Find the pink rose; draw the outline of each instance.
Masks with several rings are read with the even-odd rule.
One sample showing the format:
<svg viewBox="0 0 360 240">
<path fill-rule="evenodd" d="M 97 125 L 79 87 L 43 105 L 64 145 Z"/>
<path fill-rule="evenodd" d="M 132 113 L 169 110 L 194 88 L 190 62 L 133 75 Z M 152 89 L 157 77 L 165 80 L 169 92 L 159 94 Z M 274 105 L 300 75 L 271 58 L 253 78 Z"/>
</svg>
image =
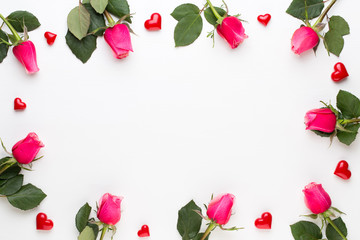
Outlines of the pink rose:
<svg viewBox="0 0 360 240">
<path fill-rule="evenodd" d="M 331 206 L 331 200 L 329 196 L 325 191 L 322 186 L 321 184 L 317 184 L 313 182 L 309 184 L 304 188 L 303 192 L 305 196 L 305 203 L 308 208 L 315 214 L 319 214 L 324 212 L 328 210 Z"/>
<path fill-rule="evenodd" d="M 123 198 L 106 193 L 102 197 L 99 202 L 99 208 L 97 212 L 97 216 L 100 221 L 106 224 L 110 225 L 114 225 L 119 222 L 119 221 L 121 217 L 121 209 L 120 205 Z"/>
<path fill-rule="evenodd" d="M 291 48 L 294 53 L 299 55 L 305 51 L 312 49 L 318 44 L 319 40 L 318 34 L 311 28 L 309 27 L 301 27 L 295 31 L 292 37 L 291 42 Z"/>
<path fill-rule="evenodd" d="M 245 30 L 240 20 L 234 16 L 230 16 L 223 19 L 222 23 L 217 26 L 217 33 L 223 38 L 227 41 L 232 49 L 237 48 L 239 44 L 240 44 L 248 37 L 245 33 Z"/>
<path fill-rule="evenodd" d="M 331 109 L 327 108 L 323 108 L 319 109 L 314 109 L 307 112 L 304 119 L 305 120 L 306 130 L 317 130 L 323 132 L 330 133 L 334 131 L 336 126 L 337 119 L 335 114 L 333 113 Z"/>
<path fill-rule="evenodd" d="M 40 148 L 44 147 L 44 145 L 39 139 L 36 133 L 29 133 L 25 139 L 21 140 L 14 145 L 12 149 L 12 153 L 17 162 L 21 164 L 28 164 L 34 160 L 40 149 Z"/>
<path fill-rule="evenodd" d="M 217 224 L 222 225 L 226 224 L 229 220 L 231 216 L 231 210 L 234 202 L 235 196 L 231 194 L 224 194 L 216 197 L 217 198 L 212 199 L 208 206 L 207 212 L 207 216 L 212 220 L 216 222 Z"/>
<path fill-rule="evenodd" d="M 131 42 L 130 33 L 128 27 L 124 24 L 117 24 L 113 27 L 110 27 L 106 29 L 104 36 L 105 40 L 111 48 L 113 50 L 114 56 L 115 58 L 120 59 L 127 57 L 129 55 L 129 51 L 133 51 Z"/>
<path fill-rule="evenodd" d="M 39 69 L 37 65 L 36 52 L 34 44 L 30 41 L 29 40 L 21 43 L 13 48 L 13 53 L 14 55 L 18 60 L 25 68 L 27 73 L 31 74 L 35 73 L 39 71 Z"/>
</svg>

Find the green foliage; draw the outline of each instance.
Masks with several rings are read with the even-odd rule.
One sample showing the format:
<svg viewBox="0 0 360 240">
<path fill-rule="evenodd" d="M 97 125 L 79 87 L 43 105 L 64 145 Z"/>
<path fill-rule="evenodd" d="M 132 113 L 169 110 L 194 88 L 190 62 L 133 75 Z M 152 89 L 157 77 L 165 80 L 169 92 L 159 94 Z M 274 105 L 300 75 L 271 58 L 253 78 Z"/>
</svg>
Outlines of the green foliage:
<svg viewBox="0 0 360 240">
<path fill-rule="evenodd" d="M 26 11 L 15 11 L 8 16 L 7 19 L 17 32 L 24 32 L 24 27 L 25 25 L 28 32 L 29 32 L 36 29 L 37 28 L 41 25 L 37 18 L 31 13 Z"/>
<path fill-rule="evenodd" d="M 39 205 L 41 202 L 46 196 L 46 194 L 40 189 L 31 184 L 27 184 L 27 185 L 22 186 L 20 190 L 14 194 L 9 196 L 7 196 L 7 198 L 11 205 L 22 210 L 27 210 L 32 209 Z"/>
<path fill-rule="evenodd" d="M 90 3 L 93 8 L 97 13 L 102 14 L 106 8 L 108 4 L 108 0 L 90 0 Z"/>
<path fill-rule="evenodd" d="M 203 25 L 202 17 L 198 14 L 189 14 L 182 18 L 178 23 L 175 28 L 174 35 L 175 45 L 176 47 L 189 45 L 195 41 L 199 36 L 201 33 Z"/>
<path fill-rule="evenodd" d="M 1 186 L 0 187 L 0 194 L 6 196 L 14 194 L 18 191 L 19 191 L 22 186 L 23 182 L 23 175 L 18 175 L 14 177 L 7 180 L 6 183 Z"/>
<path fill-rule="evenodd" d="M 331 31 L 331 30 L 327 32 L 324 37 L 324 44 L 327 50 L 337 56 L 339 56 L 344 46 L 344 40 L 341 34 L 340 34 L 336 31 Z"/>
<path fill-rule="evenodd" d="M 90 14 L 90 25 L 88 31 L 88 33 L 91 33 L 95 31 L 97 31 L 93 34 L 97 36 L 102 36 L 105 30 L 106 26 L 105 20 L 103 14 L 99 14 L 92 8 L 90 4 L 83 4 L 84 6 Z"/>
<path fill-rule="evenodd" d="M 0 179 L 9 179 L 14 177 L 18 175 L 21 170 L 21 168 L 16 164 L 13 165 L 6 170 L 1 174 L 0 175 Z"/>
<path fill-rule="evenodd" d="M 110 13 L 114 15 L 119 18 L 121 18 L 125 16 L 130 14 L 130 9 L 127 0 L 108 0 L 108 4 L 106 10 Z M 129 17 L 128 16 L 125 20 L 130 23 L 131 23 L 131 18 Z"/>
<path fill-rule="evenodd" d="M 197 206 L 193 200 L 191 200 L 188 204 L 181 208 L 178 212 L 178 217 L 177 228 L 179 233 L 182 237 L 183 240 L 188 240 L 195 239 L 199 232 L 201 226 L 202 220 L 201 216 L 197 213 L 194 211 L 196 210 L 201 212 L 201 208 Z"/>
<path fill-rule="evenodd" d="M 85 228 L 80 234 L 78 238 L 78 240 L 95 240 L 96 238 L 94 232 L 91 227 L 87 226 Z"/>
<path fill-rule="evenodd" d="M 329 27 L 330 31 L 335 31 L 339 33 L 342 36 L 350 34 L 350 29 L 348 23 L 340 16 L 332 16 L 329 21 Z"/>
<path fill-rule="evenodd" d="M 337 108 L 341 111 L 343 116 L 348 119 L 360 117 L 360 100 L 355 96 L 349 92 L 342 90 L 340 90 L 337 96 Z"/>
<path fill-rule="evenodd" d="M 78 4 L 80 5 L 76 7 L 69 12 L 67 19 L 67 23 L 69 31 L 79 40 L 82 40 L 87 35 L 90 24 L 90 14 L 85 7 L 81 4 Z"/>
<path fill-rule="evenodd" d="M 5 32 L 0 29 L 0 59 L 0 63 L 4 62 L 3 61 L 7 56 L 8 51 L 9 47 L 6 43 L 2 42 L 1 41 L 2 40 L 6 41 L 7 43 L 9 40 Z"/>
<path fill-rule="evenodd" d="M 303 20 L 310 20 L 320 16 L 321 13 L 324 7 L 324 5 L 323 0 L 293 0 L 286 12 L 287 13 L 298 19 Z"/>
<path fill-rule="evenodd" d="M 82 39 L 83 40 L 79 40 L 69 31 L 68 31 L 65 38 L 66 38 L 66 42 L 69 47 L 75 56 L 84 63 L 86 63 L 96 48 L 96 41 L 97 37 L 92 35 L 89 35 Z"/>
<path fill-rule="evenodd" d="M 295 240 L 315 240 L 322 239 L 322 234 L 320 228 L 315 224 L 311 222 L 307 221 L 300 221 L 290 226 L 292 234 Z"/>
<path fill-rule="evenodd" d="M 84 230 L 87 225 L 91 211 L 92 208 L 90 207 L 88 203 L 86 203 L 81 207 L 76 215 L 75 220 L 76 226 L 78 230 L 80 233 Z"/>
<path fill-rule="evenodd" d="M 184 4 L 180 5 L 174 9 L 174 10 L 171 14 L 172 17 L 178 21 L 179 21 L 186 16 L 192 14 L 199 14 L 200 12 L 200 10 L 196 5 L 192 4 L 187 3 L 189 4 Z"/>
<path fill-rule="evenodd" d="M 343 239 L 339 234 L 334 228 L 331 224 L 328 224 L 326 230 L 326 236 L 328 240 L 341 240 Z M 335 225 L 346 238 L 347 235 L 347 228 L 345 224 L 341 218 L 340 216 L 338 219 L 332 220 Z"/>
<path fill-rule="evenodd" d="M 212 8 L 207 8 L 204 12 L 205 19 L 212 25 L 215 26 L 218 24 L 217 21 L 217 19 L 211 9 Z M 226 12 L 224 9 L 217 7 L 215 7 L 216 10 L 222 17 L 225 16 Z"/>
<path fill-rule="evenodd" d="M 337 137 L 339 141 L 347 145 L 350 145 L 356 138 L 360 124 L 350 124 L 345 127 L 346 131 L 347 130 L 351 132 L 339 131 L 337 133 Z"/>
</svg>

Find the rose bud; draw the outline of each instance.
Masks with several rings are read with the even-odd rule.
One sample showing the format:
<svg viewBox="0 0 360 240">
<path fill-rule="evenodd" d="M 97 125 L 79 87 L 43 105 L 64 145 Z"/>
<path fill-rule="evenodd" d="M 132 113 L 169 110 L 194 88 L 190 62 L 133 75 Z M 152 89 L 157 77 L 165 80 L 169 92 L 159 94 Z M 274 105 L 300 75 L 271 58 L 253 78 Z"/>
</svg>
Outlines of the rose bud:
<svg viewBox="0 0 360 240">
<path fill-rule="evenodd" d="M 307 112 L 304 119 L 305 120 L 306 130 L 316 130 L 327 133 L 330 133 L 334 131 L 336 126 L 337 118 L 336 116 L 332 110 L 328 108 L 322 108 L 320 109 L 314 109 Z"/>
<path fill-rule="evenodd" d="M 295 31 L 292 37 L 291 42 L 291 48 L 294 53 L 299 55 L 305 51 L 312 49 L 318 44 L 319 40 L 318 34 L 310 27 L 301 27 Z"/>
<path fill-rule="evenodd" d="M 240 20 L 237 18 L 233 16 L 229 16 L 229 17 L 224 18 L 221 24 L 217 25 L 217 33 L 223 38 L 227 41 L 232 49 L 237 48 L 239 44 L 240 44 L 248 37 L 245 33 L 245 30 Z"/>
<path fill-rule="evenodd" d="M 36 133 L 29 133 L 25 139 L 21 140 L 14 145 L 12 149 L 12 152 L 13 156 L 18 163 L 23 164 L 28 164 L 32 162 L 34 160 L 40 149 L 40 148 L 44 147 L 44 145 L 39 139 Z"/>
<path fill-rule="evenodd" d="M 115 58 L 120 59 L 127 57 L 129 55 L 129 51 L 133 51 L 131 42 L 130 33 L 128 27 L 124 24 L 117 24 L 113 27 L 110 27 L 106 29 L 104 36 L 105 40 L 111 48 L 113 50 L 114 56 Z"/>
<path fill-rule="evenodd" d="M 120 205 L 123 198 L 106 193 L 102 197 L 99 202 L 99 208 L 97 212 L 97 216 L 99 220 L 103 223 L 110 225 L 114 225 L 119 222 L 119 221 L 121 217 L 121 209 Z"/>
<path fill-rule="evenodd" d="M 210 202 L 207 209 L 207 216 L 212 220 L 216 222 L 217 224 L 222 225 L 226 224 L 229 220 L 231 216 L 231 210 L 234 202 L 235 196 L 231 194 L 224 194 L 218 196 L 210 201 Z"/>
<path fill-rule="evenodd" d="M 321 184 L 317 184 L 313 182 L 309 184 L 304 188 L 303 192 L 305 196 L 305 203 L 308 208 L 315 214 L 319 214 L 324 212 L 328 210 L 331 206 L 331 200 L 328 194 L 323 188 Z"/>
<path fill-rule="evenodd" d="M 30 41 L 29 40 L 21 43 L 13 48 L 13 53 L 18 60 L 25 68 L 27 73 L 31 74 L 35 73 L 39 71 L 39 69 L 37 65 L 36 52 L 34 44 Z"/>
</svg>

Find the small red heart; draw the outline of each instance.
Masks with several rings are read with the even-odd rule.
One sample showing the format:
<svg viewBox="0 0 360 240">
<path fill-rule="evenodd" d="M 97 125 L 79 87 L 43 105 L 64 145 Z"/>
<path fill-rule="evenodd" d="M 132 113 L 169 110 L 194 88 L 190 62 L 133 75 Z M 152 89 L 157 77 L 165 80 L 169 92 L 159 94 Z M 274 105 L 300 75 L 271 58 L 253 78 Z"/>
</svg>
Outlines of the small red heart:
<svg viewBox="0 0 360 240">
<path fill-rule="evenodd" d="M 138 234 L 139 237 L 149 237 L 150 235 L 149 231 L 149 227 L 147 225 L 143 225 L 140 230 L 139 230 L 137 234 Z"/>
<path fill-rule="evenodd" d="M 36 229 L 39 230 L 51 230 L 53 227 L 53 221 L 47 218 L 47 215 L 44 213 L 39 213 L 36 218 Z"/>
<path fill-rule="evenodd" d="M 348 170 L 349 165 L 348 164 L 345 160 L 340 161 L 337 165 L 336 170 L 335 168 L 334 174 L 340 177 L 341 178 L 346 180 L 350 178 L 351 176 L 351 172 L 352 171 Z"/>
<path fill-rule="evenodd" d="M 345 78 L 349 76 L 349 75 L 346 69 L 344 64 L 340 62 L 339 62 L 334 65 L 334 70 L 335 70 L 331 75 L 332 80 L 336 82 L 340 81 Z"/>
<path fill-rule="evenodd" d="M 261 218 L 259 218 L 255 220 L 255 224 L 256 228 L 261 229 L 271 229 L 272 219 L 272 215 L 268 212 L 266 212 L 261 215 Z"/>
<path fill-rule="evenodd" d="M 158 13 L 153 13 L 151 16 L 151 18 L 145 21 L 144 25 L 146 29 L 150 31 L 154 31 L 161 30 L 161 15 Z"/>
<path fill-rule="evenodd" d="M 25 103 L 19 98 L 15 98 L 14 101 L 14 110 L 24 110 L 26 107 L 26 103 Z"/>
<path fill-rule="evenodd" d="M 259 15 L 257 18 L 258 21 L 265 26 L 267 26 L 267 25 L 269 22 L 271 18 L 271 15 L 270 14 L 266 14 L 264 15 Z"/>
<path fill-rule="evenodd" d="M 57 36 L 58 35 L 50 32 L 46 32 L 45 31 L 44 36 L 47 40 L 47 43 L 50 45 L 52 45 L 54 42 Z"/>
</svg>

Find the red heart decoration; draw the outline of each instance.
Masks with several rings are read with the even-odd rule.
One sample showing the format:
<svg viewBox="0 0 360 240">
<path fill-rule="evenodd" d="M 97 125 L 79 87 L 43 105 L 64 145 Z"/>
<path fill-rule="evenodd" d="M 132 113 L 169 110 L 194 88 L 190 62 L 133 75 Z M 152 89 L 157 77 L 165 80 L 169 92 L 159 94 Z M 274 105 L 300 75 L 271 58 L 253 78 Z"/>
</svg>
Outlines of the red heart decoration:
<svg viewBox="0 0 360 240">
<path fill-rule="evenodd" d="M 264 15 L 259 15 L 257 18 L 258 21 L 265 26 L 267 26 L 267 25 L 269 22 L 271 18 L 271 15 L 270 14 L 266 14 Z"/>
<path fill-rule="evenodd" d="M 137 234 L 138 234 L 139 237 L 149 237 L 150 235 L 149 231 L 149 227 L 147 225 L 143 225 L 140 230 L 139 230 Z"/>
<path fill-rule="evenodd" d="M 50 45 L 52 45 L 54 42 L 57 36 L 58 35 L 50 32 L 45 32 L 44 36 L 47 40 L 47 43 Z"/>
<path fill-rule="evenodd" d="M 261 229 L 271 229 L 272 219 L 272 215 L 268 212 L 266 212 L 261 215 L 261 218 L 259 218 L 255 220 L 255 224 L 256 228 Z"/>
<path fill-rule="evenodd" d="M 24 110 L 26 107 L 26 103 L 25 103 L 19 98 L 15 98 L 14 103 L 14 110 Z"/>
<path fill-rule="evenodd" d="M 349 75 L 346 69 L 344 64 L 340 62 L 339 62 L 334 65 L 334 70 L 335 70 L 331 75 L 332 80 L 336 82 L 340 81 L 345 78 L 349 76 Z"/>
<path fill-rule="evenodd" d="M 340 177 L 341 178 L 346 180 L 350 178 L 351 176 L 351 172 L 352 171 L 348 170 L 349 165 L 348 164 L 345 160 L 340 161 L 337 165 L 336 170 L 335 168 L 334 174 Z"/>
<path fill-rule="evenodd" d="M 53 227 L 53 221 L 47 218 L 47 215 L 44 213 L 39 213 L 36 218 L 36 229 L 39 230 L 51 230 Z"/>
<path fill-rule="evenodd" d="M 161 15 L 158 13 L 153 13 L 151 16 L 151 18 L 145 21 L 144 25 L 147 30 L 152 31 L 156 31 L 161 29 Z"/>
</svg>

